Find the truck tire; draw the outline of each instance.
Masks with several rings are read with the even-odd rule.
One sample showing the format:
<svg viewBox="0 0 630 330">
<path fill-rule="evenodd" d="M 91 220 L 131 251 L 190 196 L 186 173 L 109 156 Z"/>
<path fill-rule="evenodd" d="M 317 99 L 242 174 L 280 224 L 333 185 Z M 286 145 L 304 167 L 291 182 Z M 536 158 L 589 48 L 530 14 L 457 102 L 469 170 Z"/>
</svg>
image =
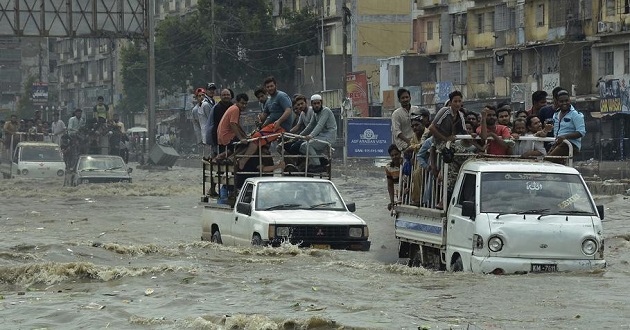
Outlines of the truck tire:
<svg viewBox="0 0 630 330">
<path fill-rule="evenodd" d="M 460 255 L 458 254 L 454 256 L 454 258 L 451 263 L 451 270 L 454 272 L 462 272 L 463 270 L 463 263 Z"/>
<path fill-rule="evenodd" d="M 211 242 L 214 243 L 218 244 L 222 244 L 222 240 L 221 235 L 219 230 L 217 230 L 212 234 L 211 238 Z"/>
<path fill-rule="evenodd" d="M 254 246 L 262 246 L 263 244 L 263 242 L 259 234 L 254 234 L 252 238 L 251 243 Z"/>
</svg>

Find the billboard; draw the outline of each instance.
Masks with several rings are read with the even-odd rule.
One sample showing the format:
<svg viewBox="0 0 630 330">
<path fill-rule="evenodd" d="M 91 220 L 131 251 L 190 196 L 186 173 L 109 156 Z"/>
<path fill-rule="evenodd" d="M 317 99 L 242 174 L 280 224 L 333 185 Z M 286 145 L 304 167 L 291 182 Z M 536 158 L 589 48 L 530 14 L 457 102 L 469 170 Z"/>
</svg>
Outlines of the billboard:
<svg viewBox="0 0 630 330">
<path fill-rule="evenodd" d="M 601 80 L 598 85 L 600 97 L 600 110 L 602 114 L 621 112 L 630 112 L 630 84 L 629 86 L 630 76 L 625 75 L 620 78 Z"/>
<path fill-rule="evenodd" d="M 31 99 L 34 106 L 46 106 L 48 103 L 48 83 L 42 82 L 34 82 L 32 85 L 32 90 Z"/>
<path fill-rule="evenodd" d="M 347 97 L 351 99 L 355 116 L 365 117 L 369 117 L 368 92 L 367 77 L 365 71 L 358 72 L 354 72 L 348 73 L 346 77 Z"/>
<path fill-rule="evenodd" d="M 391 123 L 391 118 L 348 118 L 347 127 L 348 132 L 346 144 L 347 146 L 347 157 L 364 158 L 385 157 L 389 157 L 387 149 L 392 142 Z"/>
</svg>

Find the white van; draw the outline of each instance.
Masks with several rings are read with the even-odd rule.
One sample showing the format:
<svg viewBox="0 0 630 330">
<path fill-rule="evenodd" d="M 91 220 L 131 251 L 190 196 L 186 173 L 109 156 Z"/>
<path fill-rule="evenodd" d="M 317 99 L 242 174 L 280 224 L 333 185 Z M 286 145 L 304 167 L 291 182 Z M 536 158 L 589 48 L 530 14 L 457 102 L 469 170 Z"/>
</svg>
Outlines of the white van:
<svg viewBox="0 0 630 330">
<path fill-rule="evenodd" d="M 3 159 L 2 163 L 0 163 L 0 170 L 5 178 L 21 177 L 32 178 L 63 178 L 65 174 L 65 164 L 60 147 L 56 144 L 47 142 L 19 142 L 12 154 L 12 160 Z"/>
</svg>

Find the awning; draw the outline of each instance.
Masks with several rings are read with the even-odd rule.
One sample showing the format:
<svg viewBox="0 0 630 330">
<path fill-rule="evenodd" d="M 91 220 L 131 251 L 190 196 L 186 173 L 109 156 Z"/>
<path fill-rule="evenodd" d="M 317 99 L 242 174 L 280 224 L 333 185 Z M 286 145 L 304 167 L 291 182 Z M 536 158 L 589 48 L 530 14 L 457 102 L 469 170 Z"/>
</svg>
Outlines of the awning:
<svg viewBox="0 0 630 330">
<path fill-rule="evenodd" d="M 130 133 L 144 133 L 148 132 L 148 129 L 144 127 L 132 127 L 125 132 Z"/>
</svg>

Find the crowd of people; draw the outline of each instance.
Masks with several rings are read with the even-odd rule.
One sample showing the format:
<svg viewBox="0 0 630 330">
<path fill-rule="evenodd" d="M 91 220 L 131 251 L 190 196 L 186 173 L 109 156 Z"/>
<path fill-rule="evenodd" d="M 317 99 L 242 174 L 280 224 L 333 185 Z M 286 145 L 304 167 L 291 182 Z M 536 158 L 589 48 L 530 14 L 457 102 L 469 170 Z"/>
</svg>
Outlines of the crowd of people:
<svg viewBox="0 0 630 330">
<path fill-rule="evenodd" d="M 217 88 L 212 82 L 205 88 L 197 88 L 195 92 L 196 101 L 192 111 L 194 128 L 198 140 L 204 147 L 203 156 L 204 160 L 215 163 L 234 163 L 237 171 L 249 172 L 254 171 L 272 171 L 279 168 L 320 173 L 326 170 L 327 162 L 325 152 L 336 139 L 337 125 L 332 111 L 323 105 L 323 99 L 319 94 L 311 95 L 309 107 L 305 96 L 297 94 L 292 98 L 286 93 L 278 89 L 276 79 L 271 76 L 264 79 L 263 86 L 253 91 L 261 111 L 255 131 L 247 132 L 241 125 L 241 117 L 249 104 L 249 96 L 244 93 L 235 95 L 230 89 L 224 89 L 219 92 L 220 101 L 216 102 L 214 98 Z M 275 164 L 271 157 L 270 144 L 282 137 L 283 133 L 296 135 L 290 139 L 285 136 L 282 145 L 285 150 L 280 150 L 282 154 L 304 155 L 304 159 L 308 158 L 308 167 L 299 161 L 291 162 L 282 160 Z M 216 187 L 211 186 L 209 196 L 217 196 Z M 259 150 L 268 157 L 259 158 Z"/>
<path fill-rule="evenodd" d="M 19 142 L 33 141 L 50 142 L 59 144 L 63 153 L 67 168 L 72 169 L 80 154 L 99 154 L 120 155 L 127 163 L 129 156 L 130 140 L 125 133 L 125 126 L 120 120 L 119 115 L 110 111 L 102 96 L 99 96 L 93 110 L 93 118 L 84 118 L 82 109 L 76 109 L 66 124 L 60 117 L 60 113 L 54 112 L 52 121 L 43 120 L 39 110 L 35 110 L 33 118 L 18 119 L 17 115 L 12 114 L 9 120 L 2 124 L 2 136 L 5 155 L 10 158 L 10 153 Z"/>
<path fill-rule="evenodd" d="M 442 201 L 431 197 L 432 188 L 443 179 L 439 168 L 438 155 L 453 168 L 446 174 L 448 193 L 450 197 L 458 173 L 458 169 L 466 158 L 454 155 L 471 154 L 479 154 L 498 157 L 541 158 L 554 162 L 563 163 L 570 154 L 570 146 L 565 141 L 570 143 L 573 155 L 579 154 L 581 147 L 581 140 L 586 134 L 584 116 L 572 105 L 568 91 L 560 86 L 552 91 L 552 104 L 547 104 L 547 94 L 544 90 L 532 93 L 532 109 L 513 112 L 509 104 L 486 105 L 481 109 L 464 109 L 462 92 L 454 91 L 449 94 L 449 101 L 432 117 L 427 109 L 411 106 L 411 93 L 403 87 L 396 92 L 401 106 L 392 113 L 392 128 L 394 143 L 387 149 L 392 161 L 385 167 L 389 196 L 388 210 L 403 199 L 407 199 L 411 205 L 442 208 Z M 523 137 L 553 137 L 553 142 L 545 142 Z M 456 135 L 470 135 L 472 139 L 456 139 Z M 404 183 L 395 188 L 399 181 Z M 412 186 L 404 185 L 412 181 Z"/>
</svg>

